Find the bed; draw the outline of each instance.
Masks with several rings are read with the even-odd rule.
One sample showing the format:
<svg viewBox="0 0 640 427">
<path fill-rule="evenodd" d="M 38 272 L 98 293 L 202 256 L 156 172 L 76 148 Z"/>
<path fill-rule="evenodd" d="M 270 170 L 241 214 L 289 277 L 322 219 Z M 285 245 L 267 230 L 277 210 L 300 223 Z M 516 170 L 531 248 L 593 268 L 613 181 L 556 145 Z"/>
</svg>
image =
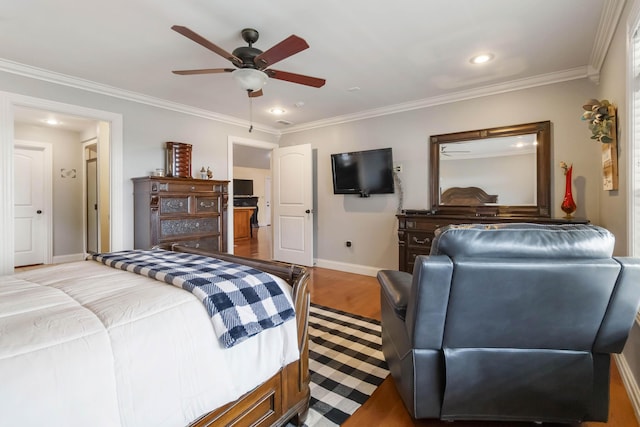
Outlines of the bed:
<svg viewBox="0 0 640 427">
<path fill-rule="evenodd" d="M 303 267 L 213 253 L 174 245 L 168 253 L 204 255 L 258 269 L 271 275 L 286 294 L 295 310 L 295 317 L 228 348 L 221 344 L 212 328 L 212 320 L 201 301 L 192 293 L 155 279 L 89 260 L 35 269 L 0 277 L 0 425 L 113 426 L 157 426 L 282 425 L 289 421 L 301 426 L 307 414 L 309 402 L 308 342 L 307 331 L 309 298 L 308 273 Z"/>
<path fill-rule="evenodd" d="M 451 187 L 442 193 L 440 200 L 441 205 L 462 205 L 464 206 L 469 205 L 474 206 L 497 203 L 498 195 L 491 195 L 487 193 L 482 189 L 478 187 Z"/>
</svg>

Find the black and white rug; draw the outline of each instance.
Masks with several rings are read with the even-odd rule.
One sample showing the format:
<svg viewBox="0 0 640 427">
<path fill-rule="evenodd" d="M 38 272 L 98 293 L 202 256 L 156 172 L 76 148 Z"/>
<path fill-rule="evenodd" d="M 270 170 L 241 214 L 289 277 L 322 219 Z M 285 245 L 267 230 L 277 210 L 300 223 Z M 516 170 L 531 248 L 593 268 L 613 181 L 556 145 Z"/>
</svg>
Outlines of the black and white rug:
<svg viewBox="0 0 640 427">
<path fill-rule="evenodd" d="M 304 425 L 311 427 L 339 426 L 365 402 L 389 374 L 381 349 L 381 322 L 333 309 L 313 304 L 310 309 L 309 328 L 310 367 L 311 379 L 311 397 L 309 414 Z"/>
</svg>

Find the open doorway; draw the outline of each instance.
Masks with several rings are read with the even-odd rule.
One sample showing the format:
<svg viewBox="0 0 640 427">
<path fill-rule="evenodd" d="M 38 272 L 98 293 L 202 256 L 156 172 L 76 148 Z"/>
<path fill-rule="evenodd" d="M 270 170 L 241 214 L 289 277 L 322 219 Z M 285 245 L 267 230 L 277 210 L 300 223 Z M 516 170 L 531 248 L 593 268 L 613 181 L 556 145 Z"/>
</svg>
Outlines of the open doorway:
<svg viewBox="0 0 640 427">
<path fill-rule="evenodd" d="M 122 115 L 105 111 L 16 94 L 5 92 L 0 92 L 0 129 L 5 129 L 0 135 L 0 162 L 3 166 L 0 170 L 0 180 L 3 190 L 0 194 L 0 235 L 4 236 L 0 241 L 0 274 L 11 274 L 14 269 L 15 245 L 15 221 L 14 204 L 15 200 L 14 153 L 15 130 L 14 125 L 16 111 L 22 108 L 54 112 L 101 122 L 109 129 L 109 134 L 105 147 L 109 150 L 106 157 L 110 193 L 107 216 L 108 223 L 106 232 L 109 236 L 109 249 L 115 251 L 125 248 L 123 197 L 123 154 L 123 124 Z M 66 183 L 79 181 L 71 181 L 74 174 L 73 168 L 59 168 L 65 170 L 54 170 L 50 179 L 70 179 Z M 59 262 L 69 261 L 63 257 Z M 79 174 L 76 167 L 76 180 Z M 62 218 L 68 221 L 72 218 Z M 82 217 L 78 220 L 82 224 Z M 57 248 L 53 247 L 53 254 Z M 53 196 L 55 201 L 58 195 Z M 76 255 L 72 254 L 74 260 Z"/>
<path fill-rule="evenodd" d="M 229 245 L 230 251 L 238 255 L 267 259 L 271 259 L 272 234 L 270 225 L 271 219 L 270 186 L 272 173 L 271 168 L 271 154 L 277 144 L 237 137 L 229 137 L 229 162 L 228 166 L 230 183 L 229 190 L 230 205 L 229 220 Z M 245 209 L 253 209 L 248 226 L 252 228 L 246 234 L 244 222 L 238 225 L 238 221 L 246 222 Z"/>
<path fill-rule="evenodd" d="M 99 193 L 98 176 L 98 155 L 97 138 L 83 144 L 84 172 L 85 198 L 84 202 L 85 222 L 85 253 L 95 253 L 99 252 L 100 244 L 99 199 L 98 198 Z"/>
<path fill-rule="evenodd" d="M 108 124 L 93 119 L 26 107 L 16 107 L 14 111 L 14 133 L 15 137 L 14 166 L 15 208 L 22 216 L 13 218 L 16 223 L 15 246 L 15 267 L 26 265 L 25 250 L 29 235 L 28 230 L 37 230 L 47 255 L 36 262 L 46 264 L 82 260 L 87 253 L 110 249 L 109 234 L 101 233 L 101 216 L 108 216 L 108 152 L 99 147 L 104 144 L 108 147 Z M 31 168 L 43 170 L 37 174 L 26 174 L 24 150 L 27 140 L 37 149 L 38 144 L 48 146 L 50 152 L 46 167 Z M 32 197 L 24 197 L 26 187 L 48 189 L 45 195 L 49 205 L 40 202 L 28 203 Z M 99 188 L 100 175 L 104 175 L 105 189 Z M 102 160 L 101 151 L 106 154 L 107 161 Z M 30 223 L 38 227 L 26 227 Z M 90 208 L 87 199 L 92 199 Z"/>
</svg>

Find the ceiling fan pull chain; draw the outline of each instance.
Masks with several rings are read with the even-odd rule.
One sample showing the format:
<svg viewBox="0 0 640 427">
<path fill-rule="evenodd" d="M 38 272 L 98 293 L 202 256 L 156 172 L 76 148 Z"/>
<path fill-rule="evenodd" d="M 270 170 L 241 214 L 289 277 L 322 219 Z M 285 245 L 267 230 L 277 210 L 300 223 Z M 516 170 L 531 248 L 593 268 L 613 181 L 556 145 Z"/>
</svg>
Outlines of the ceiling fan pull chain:
<svg viewBox="0 0 640 427">
<path fill-rule="evenodd" d="M 252 108 L 252 99 L 253 98 L 249 97 L 250 105 L 250 113 L 249 111 L 250 119 L 250 124 L 249 133 L 251 133 L 253 128 Z"/>
</svg>

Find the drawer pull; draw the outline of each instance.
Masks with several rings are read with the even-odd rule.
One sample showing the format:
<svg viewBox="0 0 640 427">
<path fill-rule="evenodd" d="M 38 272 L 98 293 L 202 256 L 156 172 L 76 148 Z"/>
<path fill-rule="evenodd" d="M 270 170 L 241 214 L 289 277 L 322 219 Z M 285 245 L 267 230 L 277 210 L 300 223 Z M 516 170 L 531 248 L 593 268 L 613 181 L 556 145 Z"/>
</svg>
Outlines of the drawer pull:
<svg viewBox="0 0 640 427">
<path fill-rule="evenodd" d="M 208 204 L 203 201 L 200 202 L 200 207 L 209 208 L 213 208 L 215 206 L 214 202 L 212 202 L 208 203 Z"/>
<path fill-rule="evenodd" d="M 422 245 L 425 245 L 429 243 L 431 239 L 428 237 L 426 237 L 422 240 L 421 240 L 416 237 L 414 235 L 412 239 L 414 243 Z"/>
<path fill-rule="evenodd" d="M 194 191 L 195 190 L 195 186 L 191 186 L 191 191 Z"/>
<path fill-rule="evenodd" d="M 170 208 L 174 209 L 178 207 L 182 208 L 184 205 L 184 203 L 182 201 L 170 200 L 167 202 L 167 206 Z"/>
</svg>

